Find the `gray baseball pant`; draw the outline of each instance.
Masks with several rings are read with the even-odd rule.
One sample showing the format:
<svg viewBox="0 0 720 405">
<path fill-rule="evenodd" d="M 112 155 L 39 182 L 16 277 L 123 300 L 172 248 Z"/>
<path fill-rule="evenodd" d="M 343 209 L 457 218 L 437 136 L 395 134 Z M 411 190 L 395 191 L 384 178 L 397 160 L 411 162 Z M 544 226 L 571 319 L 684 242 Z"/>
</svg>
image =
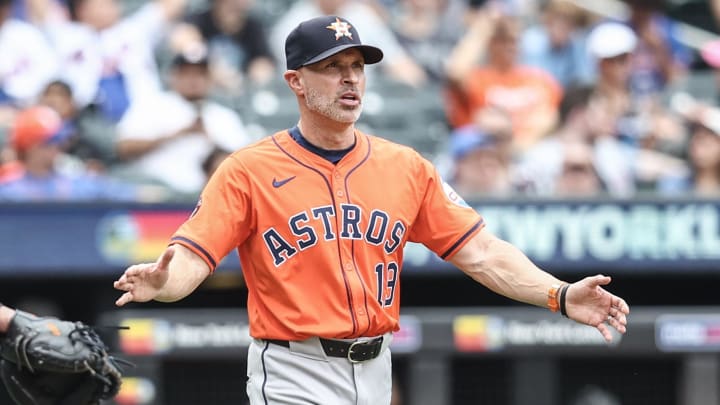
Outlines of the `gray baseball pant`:
<svg viewBox="0 0 720 405">
<path fill-rule="evenodd" d="M 374 359 L 354 364 L 345 358 L 330 357 L 325 354 L 318 339 L 314 338 L 299 342 L 290 342 L 290 348 L 285 347 L 259 339 L 254 339 L 249 347 L 247 367 L 247 392 L 251 405 L 387 405 L 391 404 L 392 380 L 391 352 L 388 347 L 392 339 L 392 335 L 388 333 L 384 339 L 381 353 Z"/>
</svg>

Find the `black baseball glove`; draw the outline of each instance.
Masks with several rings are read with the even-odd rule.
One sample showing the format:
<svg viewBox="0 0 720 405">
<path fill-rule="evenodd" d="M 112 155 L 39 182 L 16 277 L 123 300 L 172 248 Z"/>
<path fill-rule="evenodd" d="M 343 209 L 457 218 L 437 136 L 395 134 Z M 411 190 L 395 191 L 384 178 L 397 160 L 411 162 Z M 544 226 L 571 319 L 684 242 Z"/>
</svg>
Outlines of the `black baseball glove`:
<svg viewBox="0 0 720 405">
<path fill-rule="evenodd" d="M 108 399 L 116 396 L 121 384 L 121 370 L 117 359 L 108 354 L 108 348 L 95 331 L 81 322 L 71 322 L 49 317 L 39 317 L 17 310 L 5 335 L 0 338 L 0 375 L 11 397 L 18 405 L 96 405 L 103 399 Z"/>
</svg>

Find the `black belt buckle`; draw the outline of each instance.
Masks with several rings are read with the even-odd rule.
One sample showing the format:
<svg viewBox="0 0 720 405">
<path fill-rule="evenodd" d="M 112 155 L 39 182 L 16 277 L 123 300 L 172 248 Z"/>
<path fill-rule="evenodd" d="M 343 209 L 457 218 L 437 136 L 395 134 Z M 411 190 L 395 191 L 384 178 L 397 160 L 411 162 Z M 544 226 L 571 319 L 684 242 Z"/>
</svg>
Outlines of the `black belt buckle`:
<svg viewBox="0 0 720 405">
<path fill-rule="evenodd" d="M 383 341 L 382 337 L 373 341 L 356 341 L 350 344 L 347 353 L 347 359 L 352 363 L 358 363 L 373 359 L 378 356 Z"/>
</svg>

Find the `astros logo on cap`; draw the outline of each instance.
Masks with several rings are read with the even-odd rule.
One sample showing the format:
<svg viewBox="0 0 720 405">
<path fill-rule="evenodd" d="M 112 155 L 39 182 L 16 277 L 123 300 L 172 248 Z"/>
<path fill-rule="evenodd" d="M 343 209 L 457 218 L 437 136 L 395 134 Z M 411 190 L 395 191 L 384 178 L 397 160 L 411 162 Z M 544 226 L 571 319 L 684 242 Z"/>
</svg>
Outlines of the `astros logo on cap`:
<svg viewBox="0 0 720 405">
<path fill-rule="evenodd" d="M 348 37 L 352 40 L 352 34 L 349 29 L 353 27 L 349 23 L 342 21 L 336 17 L 336 21 L 325 28 L 335 31 L 335 39 L 337 40 L 344 36 Z"/>
</svg>

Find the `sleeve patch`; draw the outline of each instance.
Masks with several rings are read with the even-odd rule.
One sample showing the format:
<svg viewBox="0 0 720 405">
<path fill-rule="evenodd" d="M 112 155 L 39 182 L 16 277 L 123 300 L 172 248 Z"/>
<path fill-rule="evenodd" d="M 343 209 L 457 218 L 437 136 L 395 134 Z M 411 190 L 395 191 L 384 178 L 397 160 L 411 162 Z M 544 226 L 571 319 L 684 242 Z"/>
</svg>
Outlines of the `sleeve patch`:
<svg viewBox="0 0 720 405">
<path fill-rule="evenodd" d="M 443 182 L 443 189 L 448 199 L 452 202 L 459 206 L 464 207 L 470 207 L 465 201 L 447 182 Z"/>
<path fill-rule="evenodd" d="M 194 217 L 199 211 L 201 207 L 202 203 L 202 197 L 200 197 L 195 207 L 191 213 L 190 216 L 190 218 Z"/>
</svg>

